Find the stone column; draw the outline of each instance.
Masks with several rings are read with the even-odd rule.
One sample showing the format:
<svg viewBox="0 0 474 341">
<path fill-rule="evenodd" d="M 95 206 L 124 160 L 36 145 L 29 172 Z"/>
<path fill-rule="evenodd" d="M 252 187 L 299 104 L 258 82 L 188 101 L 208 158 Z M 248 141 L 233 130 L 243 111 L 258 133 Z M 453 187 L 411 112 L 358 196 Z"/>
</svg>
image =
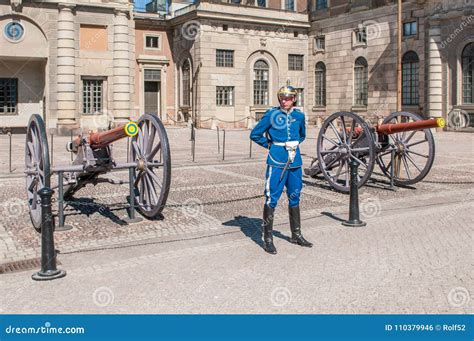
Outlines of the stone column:
<svg viewBox="0 0 474 341">
<path fill-rule="evenodd" d="M 75 97 L 76 93 L 75 78 L 75 52 L 74 29 L 74 14 L 73 12 L 74 6 L 69 4 L 59 4 L 57 48 L 57 105 L 58 129 L 69 129 L 75 127 L 76 123 L 76 101 Z"/>
<path fill-rule="evenodd" d="M 442 89 L 443 85 L 442 80 L 442 62 L 440 53 L 441 31 L 439 17 L 435 16 L 431 18 L 429 31 L 428 50 L 428 100 L 427 102 L 429 117 L 443 117 L 442 108 Z"/>
<path fill-rule="evenodd" d="M 130 59 L 129 52 L 130 48 L 129 43 L 129 12 L 126 10 L 115 10 L 114 29 L 114 46 L 113 65 L 114 69 L 113 78 L 113 88 L 114 118 L 117 123 L 122 123 L 129 120 L 130 116 Z"/>
</svg>

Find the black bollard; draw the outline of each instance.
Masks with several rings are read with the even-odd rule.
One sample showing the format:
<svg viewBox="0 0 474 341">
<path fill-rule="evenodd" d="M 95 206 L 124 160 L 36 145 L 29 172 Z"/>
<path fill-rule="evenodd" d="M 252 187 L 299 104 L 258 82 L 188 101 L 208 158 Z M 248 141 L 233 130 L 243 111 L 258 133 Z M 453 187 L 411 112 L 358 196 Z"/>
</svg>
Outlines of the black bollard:
<svg viewBox="0 0 474 341">
<path fill-rule="evenodd" d="M 359 215 L 358 187 L 358 179 L 357 181 L 358 173 L 358 162 L 352 159 L 349 163 L 350 169 L 350 199 L 349 216 L 349 220 L 342 222 L 342 225 L 346 226 L 355 227 L 366 226 L 366 223 L 360 220 Z"/>
<path fill-rule="evenodd" d="M 46 280 L 52 280 L 66 276 L 66 272 L 62 270 L 58 270 L 56 266 L 56 251 L 54 245 L 54 237 L 53 233 L 54 225 L 54 219 L 52 215 L 51 204 L 53 191 L 49 188 L 42 188 L 38 193 L 41 199 L 42 224 L 41 225 L 41 270 L 38 272 L 32 275 L 32 279 L 37 281 Z"/>
</svg>

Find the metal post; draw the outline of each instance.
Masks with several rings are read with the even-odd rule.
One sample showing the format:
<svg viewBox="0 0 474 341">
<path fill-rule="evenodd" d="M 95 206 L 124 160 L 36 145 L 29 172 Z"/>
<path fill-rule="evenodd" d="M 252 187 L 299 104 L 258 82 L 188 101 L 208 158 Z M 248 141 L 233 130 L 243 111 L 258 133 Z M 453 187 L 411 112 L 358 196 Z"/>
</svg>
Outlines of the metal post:
<svg viewBox="0 0 474 341">
<path fill-rule="evenodd" d="M 249 141 L 250 139 L 249 148 L 249 157 L 251 160 L 252 156 L 252 142 L 253 142 L 250 138 Z"/>
<path fill-rule="evenodd" d="M 127 137 L 127 153 L 126 151 L 127 155 L 127 162 L 130 162 L 130 154 L 129 156 L 130 151 L 129 146 L 130 148 L 130 139 L 131 138 Z"/>
<path fill-rule="evenodd" d="M 218 154 L 220 154 L 220 137 L 219 130 L 219 126 L 217 126 L 217 140 Z"/>
<path fill-rule="evenodd" d="M 129 167 L 129 204 L 128 217 L 123 220 L 130 224 L 141 222 L 143 219 L 135 216 L 135 201 L 134 180 L 134 171 L 133 167 Z"/>
<path fill-rule="evenodd" d="M 349 220 L 342 222 L 342 225 L 346 226 L 357 227 L 362 226 L 366 226 L 366 223 L 360 220 L 359 215 L 358 189 L 358 164 L 355 160 L 351 159 L 349 163 L 350 169 L 350 199 L 349 216 Z"/>
<path fill-rule="evenodd" d="M 195 130 L 194 125 L 195 124 L 191 123 L 191 146 L 192 160 L 194 163 L 195 159 Z"/>
<path fill-rule="evenodd" d="M 63 224 L 65 220 L 64 215 L 64 194 L 63 179 L 64 181 L 63 175 L 63 171 L 58 171 L 58 227 L 55 227 L 55 231 L 66 231 L 72 229 L 72 226 Z"/>
<path fill-rule="evenodd" d="M 225 147 L 226 135 L 226 131 L 227 130 L 223 129 L 223 150 L 222 159 L 224 162 L 225 158 Z"/>
<path fill-rule="evenodd" d="M 70 138 L 71 144 L 72 146 L 73 134 L 72 130 L 71 129 L 70 132 Z M 71 150 L 70 154 L 71 158 L 71 163 L 73 160 L 73 153 Z"/>
<path fill-rule="evenodd" d="M 46 280 L 51 280 L 64 277 L 67 273 L 62 270 L 58 270 L 56 266 L 56 251 L 54 245 L 54 236 L 53 234 L 54 222 L 52 214 L 51 206 L 53 191 L 49 188 L 46 187 L 41 189 L 38 193 L 41 199 L 41 213 L 42 217 L 41 230 L 41 270 L 32 275 L 32 279 L 37 281 Z"/>
<path fill-rule="evenodd" d="M 50 134 L 51 138 L 51 149 L 50 147 L 51 151 L 50 153 L 51 157 L 51 166 L 55 165 L 54 164 L 54 134 L 52 133 Z"/>
<path fill-rule="evenodd" d="M 8 131 L 9 141 L 9 173 L 12 173 L 12 135 L 11 131 Z"/>
<path fill-rule="evenodd" d="M 394 185 L 394 175 L 395 157 L 395 152 L 394 148 L 391 152 L 391 159 L 390 176 L 390 189 L 394 191 L 396 191 L 396 189 Z"/>
</svg>

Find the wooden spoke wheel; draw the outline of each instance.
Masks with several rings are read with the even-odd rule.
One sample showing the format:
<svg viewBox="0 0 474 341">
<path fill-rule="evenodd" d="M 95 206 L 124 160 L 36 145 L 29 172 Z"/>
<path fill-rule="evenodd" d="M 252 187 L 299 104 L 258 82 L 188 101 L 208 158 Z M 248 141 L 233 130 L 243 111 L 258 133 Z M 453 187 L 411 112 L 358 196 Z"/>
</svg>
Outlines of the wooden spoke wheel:
<svg viewBox="0 0 474 341">
<path fill-rule="evenodd" d="M 138 207 L 138 211 L 147 218 L 152 219 L 157 217 L 162 211 L 166 203 L 169 191 L 171 179 L 171 161 L 169 144 L 165 128 L 159 118 L 155 115 L 145 114 L 139 118 L 137 122 L 139 130 L 137 135 L 131 138 L 131 161 L 137 162 L 137 166 L 134 170 L 133 179 L 134 183 L 135 203 Z"/>
<path fill-rule="evenodd" d="M 25 150 L 25 163 L 26 183 L 29 212 L 32 223 L 37 232 L 41 232 L 42 211 L 38 191 L 45 187 L 50 187 L 50 163 L 47 137 L 44 122 L 40 115 L 34 113 L 31 117 L 27 128 Z"/>
<path fill-rule="evenodd" d="M 367 123 L 359 116 L 351 112 L 336 112 L 330 116 L 324 122 L 319 133 L 317 144 L 317 155 L 320 169 L 325 178 L 334 189 L 341 192 L 349 193 L 350 185 L 350 176 L 349 161 L 353 160 L 359 163 L 358 172 L 358 187 L 362 187 L 370 177 L 374 167 L 375 161 L 375 144 L 374 144 L 371 130 Z"/>
</svg>

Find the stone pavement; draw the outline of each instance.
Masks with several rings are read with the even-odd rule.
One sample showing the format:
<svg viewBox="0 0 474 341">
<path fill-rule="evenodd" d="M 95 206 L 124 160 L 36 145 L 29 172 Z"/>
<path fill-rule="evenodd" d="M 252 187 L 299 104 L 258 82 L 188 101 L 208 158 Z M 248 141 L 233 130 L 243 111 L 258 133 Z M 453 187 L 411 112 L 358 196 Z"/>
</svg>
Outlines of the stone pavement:
<svg viewBox="0 0 474 341">
<path fill-rule="evenodd" d="M 474 312 L 473 249 L 473 136 L 469 134 L 441 133 L 436 135 L 437 156 L 432 170 L 426 180 L 410 188 L 400 188 L 396 193 L 386 189 L 386 179 L 376 175 L 360 192 L 362 218 L 369 224 L 364 228 L 348 228 L 340 225 L 340 220 L 347 218 L 348 196 L 328 190 L 324 180 L 306 178 L 302 196 L 302 217 L 305 236 L 316 244 L 312 249 L 303 249 L 287 242 L 289 231 L 285 197 L 276 212 L 275 243 L 279 253 L 275 256 L 266 255 L 261 248 L 260 228 L 263 200 L 264 150 L 254 146 L 253 159 L 248 159 L 248 130 L 227 133 L 226 162 L 219 161 L 215 131 L 198 131 L 197 164 L 190 161 L 188 129 L 170 128 L 168 132 L 172 143 L 173 175 L 170 195 L 163 220 L 126 225 L 122 219 L 125 215 L 126 186 L 103 184 L 81 190 L 76 201 L 67 210 L 66 222 L 74 226 L 72 231 L 55 233 L 55 239 L 61 265 L 69 274 L 63 279 L 44 283 L 33 282 L 30 277 L 33 270 L 0 275 L 0 286 L 3 292 L 0 307 L 4 313 L 468 313 Z M 0 263 L 39 257 L 39 238 L 30 223 L 24 200 L 24 181 L 19 174 L 4 174 L 0 182 Z M 309 164 L 316 151 L 315 140 L 308 140 L 303 146 L 305 167 Z M 55 141 L 56 161 L 66 162 L 68 155 L 56 151 L 60 143 Z M 126 179 L 126 173 L 114 173 L 112 177 Z M 116 155 L 126 147 L 114 146 Z M 4 149 L 0 149 L 2 164 L 4 168 Z M 16 158 L 16 166 L 21 167 L 22 161 Z M 308 136 L 317 136 L 312 130 Z"/>
</svg>

